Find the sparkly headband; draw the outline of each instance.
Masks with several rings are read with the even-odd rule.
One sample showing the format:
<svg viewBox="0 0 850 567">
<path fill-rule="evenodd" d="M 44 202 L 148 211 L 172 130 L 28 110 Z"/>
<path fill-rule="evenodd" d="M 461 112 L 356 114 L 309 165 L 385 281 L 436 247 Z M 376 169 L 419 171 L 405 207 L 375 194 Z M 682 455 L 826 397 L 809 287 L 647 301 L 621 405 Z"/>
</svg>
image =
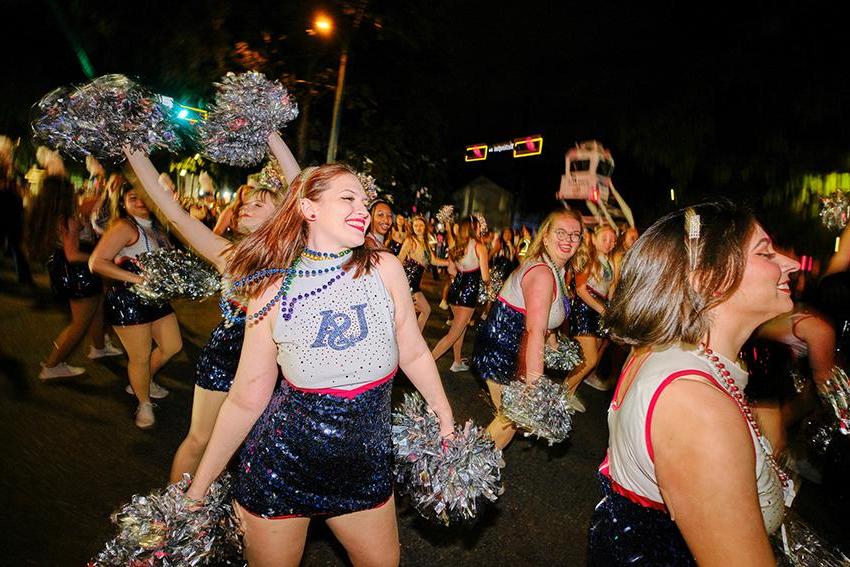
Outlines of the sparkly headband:
<svg viewBox="0 0 850 567">
<path fill-rule="evenodd" d="M 487 222 L 483 214 L 477 212 L 470 215 L 470 218 L 478 222 L 478 226 L 477 235 L 479 238 L 487 234 L 488 230 Z"/>
<path fill-rule="evenodd" d="M 687 248 L 689 260 L 689 267 L 692 272 L 696 268 L 698 256 L 698 249 L 701 225 L 700 216 L 690 207 L 686 209 L 684 217 L 685 223 L 685 230 L 687 238 Z"/>
<path fill-rule="evenodd" d="M 372 176 L 358 171 L 357 177 L 366 194 L 369 201 L 369 208 L 378 197 L 376 182 Z"/>
</svg>

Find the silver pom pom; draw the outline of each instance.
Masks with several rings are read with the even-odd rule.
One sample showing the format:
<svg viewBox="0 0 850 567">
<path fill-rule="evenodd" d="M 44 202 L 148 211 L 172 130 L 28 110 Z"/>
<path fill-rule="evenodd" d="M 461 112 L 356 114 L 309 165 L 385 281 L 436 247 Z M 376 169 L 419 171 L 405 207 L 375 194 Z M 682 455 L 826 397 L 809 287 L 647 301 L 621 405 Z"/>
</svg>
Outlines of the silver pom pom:
<svg viewBox="0 0 850 567">
<path fill-rule="evenodd" d="M 378 198 L 378 191 L 375 178 L 368 174 L 360 172 L 357 175 L 358 179 L 366 194 L 370 204 Z"/>
<path fill-rule="evenodd" d="M 174 299 L 186 299 L 195 300 L 207 298 L 219 291 L 221 283 L 219 274 L 206 263 L 192 254 L 176 249 L 159 249 L 141 254 L 138 259 L 142 272 L 143 282 L 132 286 L 131 290 L 144 299 L 151 301 L 166 301 Z"/>
<path fill-rule="evenodd" d="M 502 272 L 499 270 L 490 270 L 490 280 L 489 285 L 485 285 L 483 281 L 480 283 L 479 288 L 478 302 L 482 305 L 496 300 L 504 283 Z"/>
<path fill-rule="evenodd" d="M 850 193 L 838 190 L 829 196 L 821 198 L 821 207 L 820 216 L 823 223 L 828 229 L 843 229 L 850 218 Z"/>
<path fill-rule="evenodd" d="M 566 439 L 571 430 L 573 409 L 569 406 L 565 388 L 542 375 L 534 384 L 529 385 L 519 380 L 514 380 L 503 389 L 500 413 L 512 422 L 528 436 L 533 435 L 547 440 L 550 446 Z"/>
<path fill-rule="evenodd" d="M 811 419 L 804 421 L 803 429 L 808 450 L 816 457 L 824 457 L 827 452 L 835 434 L 839 430 L 835 422 L 825 423 Z"/>
<path fill-rule="evenodd" d="M 46 95 L 35 105 L 32 126 L 35 136 L 46 144 L 80 160 L 91 154 L 99 159 L 117 161 L 123 160 L 122 148 L 128 145 L 131 149 L 151 153 L 154 149 L 161 148 L 173 151 L 179 148 L 180 144 L 175 128 L 170 119 L 167 100 L 155 94 L 123 75 L 114 74 L 100 77 L 77 89 L 57 89 Z"/>
<path fill-rule="evenodd" d="M 839 548 L 824 540 L 798 516 L 791 509 L 786 509 L 786 514 L 781 529 L 772 537 L 774 548 L 780 560 L 779 565 L 792 565 L 796 567 L 846 567 L 850 564 L 850 560 L 843 554 Z"/>
<path fill-rule="evenodd" d="M 206 120 L 197 124 L 197 135 L 204 155 L 213 161 L 241 167 L 252 166 L 262 161 L 266 154 L 268 136 L 298 116 L 298 109 L 285 87 L 278 81 L 271 81 L 260 73 L 251 71 L 239 74 L 228 73 L 220 83 L 216 83 L 217 91 Z"/>
<path fill-rule="evenodd" d="M 257 177 L 257 186 L 264 189 L 277 192 L 283 191 L 287 186 L 284 175 L 277 160 L 273 157 L 269 157 L 268 161 L 260 172 Z"/>
<path fill-rule="evenodd" d="M 488 225 L 486 219 L 482 213 L 475 212 L 471 216 L 478 222 L 477 235 L 479 238 L 483 237 L 487 235 L 489 231 Z"/>
<path fill-rule="evenodd" d="M 455 222 L 454 207 L 453 205 L 443 205 L 439 210 L 435 216 L 438 222 L 442 223 L 446 226 Z"/>
<path fill-rule="evenodd" d="M 401 489 L 409 495 L 415 509 L 425 518 L 447 525 L 453 523 L 474 520 L 480 513 L 480 505 L 484 500 L 494 502 L 503 491 L 499 470 L 504 466 L 501 450 L 496 449 L 491 437 L 483 430 L 469 421 L 462 429 L 456 425 L 454 439 L 441 439 L 438 419 L 418 393 L 405 394 L 403 403 L 393 414 L 392 436 L 394 445 L 396 478 Z"/>
<path fill-rule="evenodd" d="M 544 366 L 548 369 L 562 371 L 568 373 L 583 364 L 584 360 L 582 348 L 578 341 L 565 335 L 558 334 L 557 338 L 558 348 L 552 348 L 547 344 L 544 348 Z"/>
<path fill-rule="evenodd" d="M 830 377 L 825 383 L 818 385 L 817 390 L 820 397 L 826 407 L 832 410 L 837 422 L 838 427 L 842 434 L 846 435 L 850 434 L 850 383 L 846 374 L 843 369 L 837 366 L 833 366 L 830 372 Z"/>
<path fill-rule="evenodd" d="M 137 495 L 128 503 L 112 514 L 111 519 L 119 532 L 88 565 L 123 567 L 130 565 L 161 566 L 193 565 L 243 565 L 240 526 L 233 510 L 229 476 L 225 474 L 212 484 L 204 503 L 194 504 L 184 496 L 190 482 L 188 474 L 180 481 L 146 496 Z"/>
</svg>

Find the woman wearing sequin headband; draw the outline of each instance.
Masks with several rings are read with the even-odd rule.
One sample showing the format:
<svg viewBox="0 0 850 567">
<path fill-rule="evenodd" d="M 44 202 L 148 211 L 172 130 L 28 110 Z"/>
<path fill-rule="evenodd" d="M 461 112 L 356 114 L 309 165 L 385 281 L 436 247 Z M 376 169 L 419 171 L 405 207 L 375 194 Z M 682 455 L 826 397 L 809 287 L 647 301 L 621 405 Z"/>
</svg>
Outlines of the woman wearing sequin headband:
<svg viewBox="0 0 850 567">
<path fill-rule="evenodd" d="M 748 375 L 735 361 L 742 344 L 759 324 L 792 308 L 788 277 L 799 265 L 775 252 L 768 236 L 751 214 L 727 201 L 717 201 L 668 214 L 655 223 L 637 241 L 626 258 L 617 293 L 604 318 L 613 338 L 635 347 L 623 370 L 608 412 L 609 448 L 599 471 L 605 497 L 593 514 L 589 536 L 589 565 L 631 565 L 637 557 L 646 565 L 774 565 L 768 534 L 777 532 L 784 515 L 784 500 L 792 498 L 793 488 L 786 474 L 778 467 L 743 395 Z"/>
<path fill-rule="evenodd" d="M 418 324 L 421 332 L 424 328 L 431 313 L 431 307 L 421 289 L 421 281 L 425 271 L 430 265 L 443 266 L 448 266 L 448 261 L 436 257 L 431 250 L 428 239 L 429 235 L 428 226 L 423 216 L 417 215 L 412 218 L 411 222 L 412 232 L 407 238 L 402 246 L 398 256 L 405 270 L 413 297 L 415 310 L 418 314 Z"/>
<path fill-rule="evenodd" d="M 175 453 L 170 476 L 171 483 L 181 480 L 183 473 L 194 474 L 208 442 L 219 410 L 233 382 L 241 351 L 245 327 L 244 303 L 224 292 L 221 303 L 223 319 L 212 332 L 196 364 L 195 383 L 189 432 Z M 148 195 L 190 247 L 212 264 L 223 274 L 233 246 L 230 241 L 216 234 L 200 221 L 188 214 L 175 200 L 167 184 L 158 183 L 158 173 L 146 155 L 140 152 L 126 151 L 128 163 L 132 166 Z M 268 187 L 243 186 L 239 193 L 238 201 L 232 212 L 234 233 L 242 235 L 250 234 L 272 215 L 284 197 L 284 191 Z M 269 138 L 269 146 L 281 166 L 287 186 L 300 171 L 298 164 L 279 134 L 274 131 Z"/>
<path fill-rule="evenodd" d="M 209 444 L 186 497 L 200 500 L 243 442 L 233 488 L 245 534 L 245 554 L 252 565 L 298 565 L 303 550 L 310 517 L 322 517 L 346 549 L 353 565 L 397 565 L 399 547 L 393 495 L 390 396 L 393 375 L 399 367 L 419 390 L 438 417 L 443 435 L 453 432 L 453 417 L 434 362 L 419 331 L 404 270 L 395 256 L 363 243 L 369 222 L 366 192 L 352 171 L 339 163 L 305 169 L 294 181 L 284 203 L 270 220 L 236 246 L 227 270 L 250 296 L 246 334 L 236 379 L 222 407 Z M 276 385 L 279 370 L 284 378 Z"/>
<path fill-rule="evenodd" d="M 477 218 L 471 217 L 460 222 L 457 237 L 448 257 L 457 269 L 457 273 L 450 286 L 447 298 L 453 314 L 452 323 L 448 332 L 432 349 L 433 359 L 438 360 L 451 348 L 453 352 L 453 363 L 450 368 L 453 373 L 470 370 L 461 357 L 463 343 L 468 324 L 478 303 L 480 284 L 489 285 L 488 251 L 486 244 L 479 239 L 479 229 L 481 224 Z"/>
<path fill-rule="evenodd" d="M 142 282 L 137 258 L 141 254 L 170 246 L 167 237 L 156 225 L 150 211 L 131 185 L 126 184 L 113 194 L 112 222 L 89 257 L 89 267 L 92 272 L 113 280 L 105 295 L 105 317 L 118 335 L 128 355 L 129 393 L 135 395 L 139 403 L 135 420 L 137 426 L 144 429 L 152 427 L 155 422 L 151 398 L 162 398 L 168 395 L 169 391 L 152 381 L 152 376 L 182 349 L 182 340 L 176 316 L 168 302 L 150 302 L 143 300 L 130 289 L 131 285 Z"/>
<path fill-rule="evenodd" d="M 582 234 L 581 216 L 573 210 L 560 210 L 547 216 L 529 247 L 526 257 L 520 266 L 509 275 L 490 314 L 479 331 L 471 364 L 486 382 L 495 407 L 501 406 L 502 388 L 512 380 L 520 378 L 531 383 L 544 374 L 543 352 L 546 335 L 550 331 L 558 328 L 569 314 L 569 294 L 565 281 L 566 275 L 565 268 L 574 255 L 581 242 Z M 505 417 L 497 416 L 487 429 L 499 449 L 504 448 L 512 439 L 516 430 Z"/>
</svg>

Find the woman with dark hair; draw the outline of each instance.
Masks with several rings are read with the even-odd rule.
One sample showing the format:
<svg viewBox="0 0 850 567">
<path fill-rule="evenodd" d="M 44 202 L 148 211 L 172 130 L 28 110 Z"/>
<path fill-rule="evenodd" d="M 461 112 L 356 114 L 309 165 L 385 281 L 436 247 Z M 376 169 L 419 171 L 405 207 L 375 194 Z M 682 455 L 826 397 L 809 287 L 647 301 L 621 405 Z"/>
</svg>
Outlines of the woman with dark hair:
<svg viewBox="0 0 850 567">
<path fill-rule="evenodd" d="M 171 468 L 170 481 L 175 482 L 181 479 L 184 473 L 194 474 L 210 438 L 216 418 L 235 377 L 245 332 L 244 316 L 245 302 L 226 291 L 231 297 L 222 300 L 223 318 L 212 332 L 197 361 L 190 427 L 188 434 L 176 451 Z M 145 154 L 127 151 L 127 157 L 148 195 L 189 246 L 210 263 L 223 275 L 226 289 L 230 284 L 225 269 L 233 249 L 233 244 L 190 215 L 173 199 L 173 195 L 161 175 L 158 182 L 157 171 Z M 232 210 L 231 231 L 240 238 L 253 232 L 272 216 L 285 197 L 285 192 L 266 188 L 242 185 Z M 278 134 L 274 132 L 269 139 L 269 146 L 282 167 L 286 187 L 300 171 L 294 157 Z"/>
<path fill-rule="evenodd" d="M 758 325 L 792 308 L 788 277 L 799 265 L 774 251 L 770 238 L 749 212 L 726 201 L 706 203 L 665 215 L 640 237 L 624 261 L 619 289 L 603 318 L 613 338 L 635 348 L 623 369 L 608 412 L 609 447 L 600 471 L 605 497 L 594 512 L 589 533 L 589 565 L 633 565 L 636 559 L 648 565 L 774 565 L 768 536 L 781 525 L 785 502 L 793 497 L 791 482 L 775 461 L 769 442 L 763 437 L 743 394 L 748 374 L 735 361 L 744 342 Z"/>
<path fill-rule="evenodd" d="M 398 256 L 405 270 L 413 297 L 415 310 L 419 313 L 417 321 L 421 332 L 424 328 L 431 313 L 431 307 L 421 289 L 421 281 L 425 270 L 430 266 L 447 266 L 448 262 L 435 256 L 431 249 L 429 241 L 429 229 L 424 217 L 417 215 L 412 218 L 411 222 L 412 232 L 403 245 Z"/>
<path fill-rule="evenodd" d="M 370 205 L 369 211 L 371 217 L 370 228 L 366 238 L 373 247 L 388 248 L 388 236 L 393 226 L 393 214 L 392 209 L 388 202 L 382 199 L 376 199 Z"/>
<path fill-rule="evenodd" d="M 134 394 L 139 402 L 134 423 L 143 430 L 152 427 L 155 422 L 151 398 L 162 398 L 168 395 L 169 391 L 152 381 L 152 376 L 182 349 L 182 340 L 176 316 L 168 302 L 147 302 L 130 290 L 131 285 L 142 282 L 137 258 L 141 254 L 170 246 L 166 235 L 158 228 L 150 211 L 131 185 L 125 184 L 113 193 L 112 222 L 89 257 L 89 266 L 92 272 L 113 280 L 106 293 L 105 304 L 106 319 L 118 335 L 128 355 L 129 393 Z"/>
<path fill-rule="evenodd" d="M 41 189 L 31 205 L 28 221 L 26 241 L 31 259 L 47 262 L 52 290 L 58 299 L 68 300 L 71 313 L 71 322 L 53 342 L 54 347 L 43 363 L 39 378 L 44 381 L 81 375 L 85 372 L 85 368 L 68 365 L 65 361 L 84 336 L 88 335 L 92 343 L 89 354 L 90 359 L 119 355 L 123 352 L 104 339 L 103 284 L 100 278 L 90 272 L 87 265 L 89 254 L 95 246 L 96 237 L 91 227 L 79 216 L 75 201 L 74 187 L 65 177 L 49 176 L 43 180 Z"/>
<path fill-rule="evenodd" d="M 464 363 L 461 356 L 463 343 L 468 324 L 478 304 L 479 290 L 481 284 L 490 285 L 487 245 L 481 241 L 479 236 L 480 222 L 474 217 L 470 217 L 458 223 L 457 237 L 449 253 L 450 262 L 456 270 L 456 274 L 449 288 L 447 299 L 453 314 L 451 326 L 448 332 L 432 349 L 432 355 L 435 361 L 441 357 L 451 348 L 453 352 L 453 362 L 450 368 L 452 372 L 469 371 L 469 366 Z"/>
<path fill-rule="evenodd" d="M 543 352 L 545 340 L 550 331 L 557 329 L 568 315 L 570 294 L 567 288 L 567 266 L 581 243 L 582 233 L 581 215 L 574 211 L 563 209 L 547 215 L 529 247 L 524 261 L 505 281 L 491 314 L 482 325 L 476 339 L 472 366 L 486 382 L 494 405 L 500 408 L 503 387 L 517 378 L 533 384 L 544 372 Z M 509 420 L 498 414 L 487 429 L 499 449 L 503 449 L 512 439 L 517 430 Z"/>
<path fill-rule="evenodd" d="M 213 433 L 186 497 L 200 501 L 241 444 L 234 482 L 235 505 L 244 530 L 245 556 L 251 565 L 298 565 L 303 551 L 310 518 L 323 516 L 355 565 L 392 566 L 399 562 L 399 545 L 393 491 L 390 397 L 393 376 L 399 367 L 422 394 L 439 419 L 442 435 L 453 433 L 453 417 L 436 368 L 419 331 L 405 273 L 398 259 L 365 239 L 369 221 L 366 192 L 354 172 L 340 163 L 305 168 L 292 184 L 283 204 L 267 222 L 240 242 L 232 254 L 226 270 L 249 297 L 245 338 L 235 381 L 219 413 Z"/>
</svg>

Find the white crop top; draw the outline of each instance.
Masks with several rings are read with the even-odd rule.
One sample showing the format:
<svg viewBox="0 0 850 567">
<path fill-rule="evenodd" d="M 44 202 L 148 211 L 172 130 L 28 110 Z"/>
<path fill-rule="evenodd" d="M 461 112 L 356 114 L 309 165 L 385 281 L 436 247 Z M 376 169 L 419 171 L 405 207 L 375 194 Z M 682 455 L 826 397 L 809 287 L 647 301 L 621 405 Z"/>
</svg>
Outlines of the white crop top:
<svg viewBox="0 0 850 567">
<path fill-rule="evenodd" d="M 526 260 L 515 270 L 510 274 L 504 283 L 499 294 L 499 299 L 514 309 L 525 314 L 526 310 L 522 288 L 522 282 L 527 273 L 533 268 L 540 266 L 546 266 L 556 279 L 553 283 L 555 290 L 555 296 L 550 308 L 547 328 L 551 330 L 560 326 L 566 317 L 564 299 L 560 287 L 557 283 L 557 276 L 552 268 L 538 258 L 532 258 Z M 562 268 L 560 278 L 564 278 L 564 272 Z"/>
<path fill-rule="evenodd" d="M 616 404 L 620 387 L 619 383 L 608 411 L 609 445 L 607 457 L 601 468 L 619 487 L 645 501 L 644 505 L 665 509 L 655 475 L 650 430 L 652 413 L 658 396 L 669 383 L 684 375 L 701 375 L 709 382 L 718 384 L 712 376 L 710 363 L 696 354 L 696 350 L 684 350 L 680 345 L 651 353 L 639 368 L 620 405 Z M 784 504 L 781 484 L 775 472 L 765 458 L 755 434 L 750 427 L 755 454 L 755 473 L 761 510 L 767 533 L 773 533 L 781 525 L 784 513 Z M 735 363 L 721 357 L 726 369 L 730 371 L 738 386 L 743 390 L 747 383 L 748 374 Z"/>
<path fill-rule="evenodd" d="M 116 257 L 116 261 L 125 258 L 136 258 L 143 253 L 148 252 L 162 248 L 168 248 L 169 246 L 167 239 L 158 229 L 153 227 L 153 221 L 150 219 L 145 219 L 133 216 L 129 220 L 136 228 L 139 236 L 135 242 L 122 248 L 118 253 Z"/>
<path fill-rule="evenodd" d="M 278 308 L 273 337 L 278 349 L 277 361 L 286 380 L 297 387 L 307 389 L 330 389 L 352 390 L 358 387 L 392 375 L 398 366 L 398 350 L 394 326 L 394 304 L 376 269 L 372 268 L 371 272 L 354 279 L 353 272 L 347 273 L 325 290 L 312 294 L 335 277 L 339 271 L 308 277 L 297 277 L 293 281 L 283 305 L 288 307 L 290 299 L 302 295 L 308 296 L 296 301 L 291 319 L 286 321 Z M 316 261 L 303 258 L 296 268 L 311 270 L 325 269 L 346 262 L 350 257 L 338 259 Z"/>
<path fill-rule="evenodd" d="M 475 271 L 475 270 L 480 269 L 480 265 L 476 250 L 477 241 L 473 239 L 470 239 L 467 245 L 466 251 L 463 257 L 457 262 L 457 266 L 460 271 L 465 272 Z"/>
</svg>

